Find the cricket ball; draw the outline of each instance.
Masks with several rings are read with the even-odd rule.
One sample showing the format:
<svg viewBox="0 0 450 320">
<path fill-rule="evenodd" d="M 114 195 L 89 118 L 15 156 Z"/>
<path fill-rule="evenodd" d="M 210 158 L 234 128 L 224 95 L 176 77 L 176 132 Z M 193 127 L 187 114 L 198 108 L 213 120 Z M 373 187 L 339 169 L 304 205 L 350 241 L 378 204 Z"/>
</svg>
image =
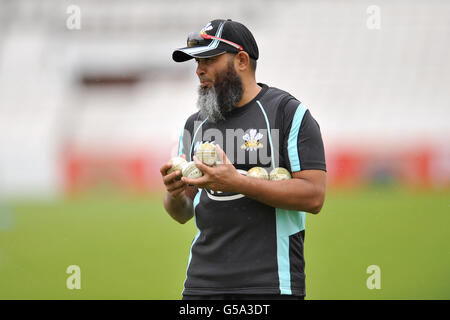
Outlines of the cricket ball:
<svg viewBox="0 0 450 320">
<path fill-rule="evenodd" d="M 280 167 L 276 167 L 278 168 L 274 168 L 270 173 L 270 180 L 274 180 L 277 181 L 282 180 L 286 180 L 291 179 L 291 175 L 287 169 Z"/>
<path fill-rule="evenodd" d="M 180 157 L 175 157 L 170 160 L 171 164 L 172 162 L 172 166 L 167 172 L 167 174 L 169 174 L 173 172 L 179 170 L 181 173 L 183 168 L 183 167 L 187 162 L 184 158 Z M 177 179 L 181 179 L 181 176 L 178 176 Z"/>
<path fill-rule="evenodd" d="M 217 157 L 216 152 L 216 148 L 214 144 L 207 142 L 202 144 L 201 144 L 196 151 L 195 155 L 201 162 L 209 166 L 214 166 L 216 163 Z"/>
<path fill-rule="evenodd" d="M 187 162 L 183 167 L 182 171 L 182 175 L 185 177 L 192 179 L 200 178 L 203 174 L 196 166 L 194 161 L 190 161 L 192 162 Z"/>
<path fill-rule="evenodd" d="M 262 179 L 264 179 L 268 180 L 269 178 L 269 176 L 266 170 L 267 169 L 265 169 L 261 167 L 254 167 L 247 171 L 247 176 Z"/>
</svg>

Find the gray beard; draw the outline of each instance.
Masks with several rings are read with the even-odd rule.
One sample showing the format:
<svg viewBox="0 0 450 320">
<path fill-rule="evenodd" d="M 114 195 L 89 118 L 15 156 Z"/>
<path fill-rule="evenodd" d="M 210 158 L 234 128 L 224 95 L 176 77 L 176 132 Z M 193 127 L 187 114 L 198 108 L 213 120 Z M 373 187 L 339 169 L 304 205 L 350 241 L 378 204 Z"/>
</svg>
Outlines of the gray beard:
<svg viewBox="0 0 450 320">
<path fill-rule="evenodd" d="M 199 88 L 199 94 L 197 102 L 197 106 L 200 111 L 200 115 L 204 118 L 208 117 L 209 122 L 217 123 L 217 122 L 225 119 L 225 115 L 234 109 L 237 103 L 241 100 L 243 91 L 242 88 L 242 82 L 240 78 L 236 73 L 230 64 L 226 74 L 218 79 L 217 85 L 215 85 L 210 88 Z"/>
<path fill-rule="evenodd" d="M 209 122 L 216 123 L 221 120 L 225 120 L 224 114 L 232 110 L 235 107 L 226 106 L 223 108 L 220 107 L 218 103 L 217 95 L 216 91 L 214 87 L 209 89 L 199 88 L 199 94 L 197 102 L 197 106 L 200 111 L 200 114 L 205 120 L 207 117 Z"/>
</svg>

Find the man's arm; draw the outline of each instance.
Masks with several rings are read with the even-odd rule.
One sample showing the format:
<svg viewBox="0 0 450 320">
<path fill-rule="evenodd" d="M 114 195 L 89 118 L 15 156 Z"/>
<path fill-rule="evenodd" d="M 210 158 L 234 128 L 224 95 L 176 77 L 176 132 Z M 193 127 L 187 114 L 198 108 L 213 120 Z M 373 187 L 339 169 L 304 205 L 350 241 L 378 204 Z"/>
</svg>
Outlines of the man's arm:
<svg viewBox="0 0 450 320">
<path fill-rule="evenodd" d="M 278 181 L 265 180 L 244 176 L 238 173 L 218 144 L 216 150 L 223 163 L 213 167 L 209 167 L 200 162 L 195 156 L 194 160 L 197 166 L 204 174 L 201 178 L 195 179 L 181 178 L 185 183 L 194 185 L 200 188 L 207 188 L 215 191 L 232 192 L 240 193 L 266 204 L 277 208 L 300 211 L 304 211 L 316 214 L 320 211 L 324 203 L 326 186 L 326 172 L 321 170 L 304 170 L 293 173 L 293 179 Z"/>
<path fill-rule="evenodd" d="M 194 187 L 190 186 L 180 180 L 175 179 L 182 174 L 179 170 L 167 175 L 167 171 L 171 166 L 170 162 L 163 165 L 160 170 L 167 192 L 164 198 L 164 206 L 166 210 L 173 219 L 182 224 L 183 224 L 190 220 L 194 216 L 193 200 L 198 190 Z"/>
<path fill-rule="evenodd" d="M 185 195 L 177 197 L 173 197 L 169 192 L 167 192 L 164 199 L 164 206 L 166 210 L 173 219 L 182 224 L 183 224 L 190 220 L 193 216 L 194 212 L 193 203 L 191 199 Z"/>
<path fill-rule="evenodd" d="M 321 170 L 305 170 L 292 173 L 293 179 L 278 181 L 272 181 L 243 176 L 235 182 L 236 186 L 236 192 L 243 194 L 258 201 L 277 208 L 299 211 L 303 211 L 315 214 L 319 213 L 324 203 L 326 190 L 326 172 Z"/>
</svg>

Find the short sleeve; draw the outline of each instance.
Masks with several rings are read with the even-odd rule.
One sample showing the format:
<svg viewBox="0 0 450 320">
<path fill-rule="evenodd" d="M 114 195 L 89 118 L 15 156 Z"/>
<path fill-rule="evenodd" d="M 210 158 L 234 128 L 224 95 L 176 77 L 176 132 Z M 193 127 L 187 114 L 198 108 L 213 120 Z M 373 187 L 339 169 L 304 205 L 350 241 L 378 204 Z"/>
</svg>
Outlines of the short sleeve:
<svg viewBox="0 0 450 320">
<path fill-rule="evenodd" d="M 194 114 L 188 118 L 183 129 L 181 131 L 178 142 L 178 148 L 177 155 L 180 156 L 184 153 L 186 155 L 186 159 L 190 159 L 190 152 L 192 141 L 193 132 L 194 124 L 194 118 L 195 120 L 197 114 Z"/>
<path fill-rule="evenodd" d="M 312 116 L 309 110 L 301 103 L 294 99 L 290 99 L 284 108 L 283 131 L 284 140 L 283 143 L 283 154 L 291 172 L 314 169 L 326 171 L 326 167 L 324 147 L 323 141 L 321 135 L 320 128 L 317 122 Z"/>
</svg>

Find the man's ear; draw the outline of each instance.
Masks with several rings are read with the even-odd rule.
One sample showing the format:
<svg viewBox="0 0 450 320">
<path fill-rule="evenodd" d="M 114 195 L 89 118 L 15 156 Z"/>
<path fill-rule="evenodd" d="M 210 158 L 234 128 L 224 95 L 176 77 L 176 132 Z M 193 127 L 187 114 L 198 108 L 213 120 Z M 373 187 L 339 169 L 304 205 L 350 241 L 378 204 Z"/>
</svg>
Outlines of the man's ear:
<svg viewBox="0 0 450 320">
<path fill-rule="evenodd" d="M 241 51 L 235 55 L 235 65 L 238 71 L 244 71 L 250 68 L 250 59 L 249 55 L 245 52 L 243 51 Z"/>
</svg>

